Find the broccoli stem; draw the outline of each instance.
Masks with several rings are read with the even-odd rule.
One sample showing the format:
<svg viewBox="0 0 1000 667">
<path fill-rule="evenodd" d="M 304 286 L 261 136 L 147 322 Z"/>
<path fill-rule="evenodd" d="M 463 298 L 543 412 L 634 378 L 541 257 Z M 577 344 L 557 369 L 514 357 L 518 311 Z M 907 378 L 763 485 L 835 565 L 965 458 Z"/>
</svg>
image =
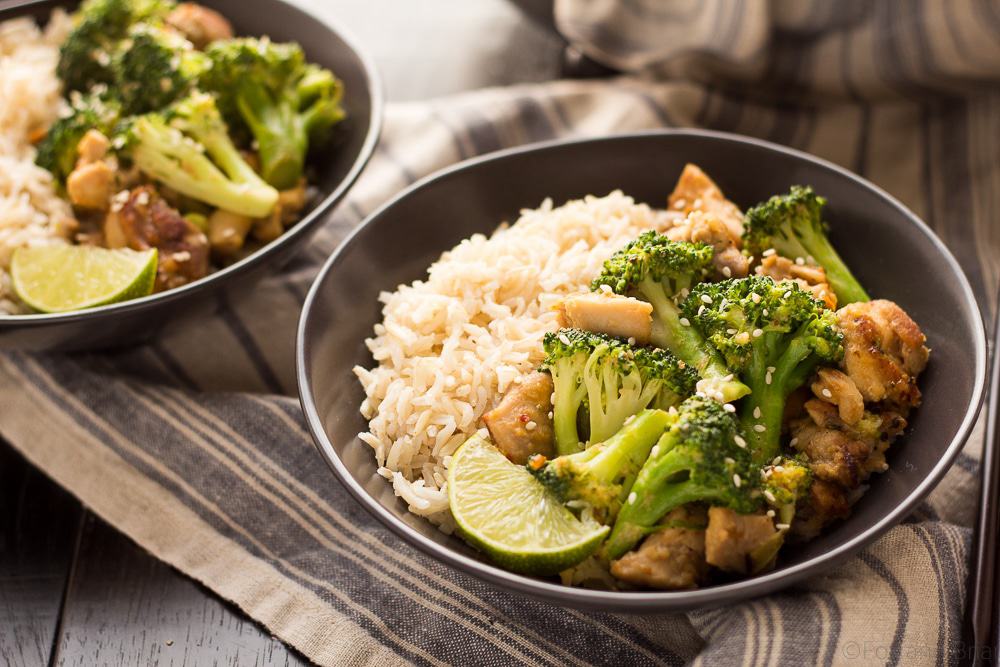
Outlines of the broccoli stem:
<svg viewBox="0 0 1000 667">
<path fill-rule="evenodd" d="M 750 390 L 745 384 L 735 379 L 718 354 L 711 349 L 698 330 L 690 324 L 686 326 L 680 322 L 680 311 L 673 299 L 668 297 L 661 283 L 646 276 L 638 286 L 639 293 L 652 304 L 657 320 L 654 324 L 651 341 L 657 346 L 669 350 L 686 363 L 694 368 L 703 379 L 705 383 L 699 383 L 699 390 L 704 390 L 713 396 L 722 395 L 722 402 L 731 402 L 748 394 Z"/>
<path fill-rule="evenodd" d="M 753 355 L 753 360 L 746 374 L 752 391 L 743 403 L 740 417 L 753 460 L 756 464 L 764 465 L 780 453 L 780 437 L 785 403 L 790 393 L 800 386 L 804 379 L 809 366 L 803 366 L 813 353 L 801 339 L 794 339 L 780 355 L 770 355 L 759 349 Z M 772 347 L 774 343 L 771 334 L 767 334 L 754 343 L 755 347 Z M 768 373 L 767 366 L 775 368 L 773 372 Z"/>
<path fill-rule="evenodd" d="M 694 485 L 685 479 L 674 483 L 668 482 L 673 476 L 686 471 L 689 461 L 669 454 L 678 436 L 674 431 L 668 431 L 658 439 L 656 457 L 651 457 L 640 471 L 631 489 L 635 501 L 625 503 L 619 512 L 611 534 L 603 547 L 602 558 L 614 561 L 630 550 L 644 537 L 656 529 L 656 523 L 673 508 L 692 502 L 708 499 L 717 494 L 716 490 Z"/>
<path fill-rule="evenodd" d="M 280 190 L 290 189 L 296 185 L 303 172 L 305 155 L 308 144 L 307 130 L 296 109 L 287 101 L 274 101 L 260 86 L 248 84 L 242 87 L 236 102 L 239 110 L 257 143 L 261 164 L 261 174 L 266 182 Z"/>
<path fill-rule="evenodd" d="M 834 291 L 840 306 L 856 302 L 869 302 L 870 297 L 848 268 L 827 238 L 823 235 L 811 234 L 803 241 L 808 252 L 818 264 L 824 268 L 829 283 Z"/>
<path fill-rule="evenodd" d="M 583 449 L 580 439 L 577 424 L 577 418 L 580 405 L 586 392 L 586 388 L 583 383 L 577 381 L 577 375 L 574 371 L 573 364 L 569 362 L 560 362 L 552 370 L 552 375 L 556 400 L 553 406 L 553 421 L 556 449 L 559 456 L 578 452 Z"/>
<path fill-rule="evenodd" d="M 608 483 L 623 477 L 623 488 L 627 494 L 636 474 L 648 457 L 651 450 L 672 419 L 669 414 L 661 410 L 644 410 L 638 414 L 614 435 L 605 441 L 599 451 L 588 463 L 589 472 L 593 478 Z"/>
</svg>

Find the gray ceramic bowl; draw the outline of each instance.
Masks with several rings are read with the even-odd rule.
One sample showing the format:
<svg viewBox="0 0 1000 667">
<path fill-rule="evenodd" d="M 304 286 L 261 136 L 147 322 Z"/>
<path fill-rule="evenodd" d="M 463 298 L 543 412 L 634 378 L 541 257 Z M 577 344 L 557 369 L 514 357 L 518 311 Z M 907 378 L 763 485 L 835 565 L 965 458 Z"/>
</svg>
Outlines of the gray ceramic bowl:
<svg viewBox="0 0 1000 667">
<path fill-rule="evenodd" d="M 566 605 L 607 610 L 666 611 L 721 604 L 773 591 L 838 564 L 907 516 L 940 480 L 957 456 L 973 425 L 983 395 L 986 361 L 984 328 L 971 288 L 954 258 L 928 227 L 889 195 L 849 172 L 805 154 L 753 139 L 711 132 L 663 131 L 588 140 L 542 144 L 489 155 L 461 164 L 418 182 L 369 217 L 327 262 L 308 295 L 298 330 L 297 371 L 301 401 L 316 444 L 342 484 L 369 510 L 406 541 L 442 561 L 507 589 Z M 807 545 L 785 553 L 775 571 L 753 578 L 687 592 L 603 592 L 563 587 L 553 581 L 511 574 L 493 565 L 455 537 L 448 537 L 409 512 L 385 480 L 377 476 L 373 452 L 355 436 L 367 426 L 357 409 L 364 395 L 350 368 L 373 363 L 363 342 L 381 316 L 377 293 L 425 276 L 426 268 L 443 251 L 475 232 L 490 232 L 502 220 L 513 220 L 520 208 L 537 206 L 547 196 L 558 202 L 620 188 L 640 201 L 661 204 L 687 161 L 697 162 L 741 206 L 751 205 L 796 183 L 811 184 L 827 198 L 833 241 L 870 293 L 899 302 L 925 330 L 934 354 L 921 383 L 925 399 L 906 436 L 889 450 L 890 471 L 877 477 L 850 517 Z"/>
<path fill-rule="evenodd" d="M 318 193 L 297 223 L 276 240 L 238 262 L 184 287 L 128 302 L 65 314 L 38 314 L 0 318 L 0 348 L 80 350 L 124 345 L 142 340 L 169 321 L 195 316 L 212 308 L 219 293 L 243 292 L 264 275 L 283 266 L 314 234 L 361 173 L 377 143 L 382 117 L 382 89 L 372 62 L 343 31 L 302 10 L 280 0 L 198 0 L 227 16 L 239 35 L 268 35 L 276 41 L 298 41 L 309 59 L 330 69 L 344 82 L 345 92 L 343 103 L 349 118 L 338 127 L 331 144 L 310 157 L 309 167 Z M 44 23 L 53 9 L 77 4 L 66 0 L 29 0 L 10 4 L 0 9 L 0 21 L 20 16 L 31 16 Z"/>
</svg>

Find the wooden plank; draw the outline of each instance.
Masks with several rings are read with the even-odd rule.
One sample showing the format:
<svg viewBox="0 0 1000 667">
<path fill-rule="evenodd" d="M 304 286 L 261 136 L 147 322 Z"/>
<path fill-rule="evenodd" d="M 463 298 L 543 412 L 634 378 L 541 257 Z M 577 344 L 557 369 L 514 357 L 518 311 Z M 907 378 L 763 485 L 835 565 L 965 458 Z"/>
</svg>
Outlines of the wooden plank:
<svg viewBox="0 0 1000 667">
<path fill-rule="evenodd" d="M 82 516 L 80 504 L 66 492 L 40 473 L 6 443 L 0 440 L 0 665 L 43 665 L 48 663 L 56 634 L 62 599 Z"/>
<path fill-rule="evenodd" d="M 64 665 L 228 665 L 283 666 L 308 664 L 305 660 L 231 606 L 217 599 L 205 589 L 154 558 L 102 521 L 89 514 L 84 524 L 73 570 L 66 593 L 60 634 L 53 664 Z"/>
</svg>

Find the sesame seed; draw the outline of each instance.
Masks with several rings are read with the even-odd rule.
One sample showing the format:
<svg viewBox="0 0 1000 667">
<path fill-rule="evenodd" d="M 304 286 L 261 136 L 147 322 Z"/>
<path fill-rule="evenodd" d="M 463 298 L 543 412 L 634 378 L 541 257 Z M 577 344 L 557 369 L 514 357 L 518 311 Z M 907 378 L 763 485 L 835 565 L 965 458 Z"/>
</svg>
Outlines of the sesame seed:
<svg viewBox="0 0 1000 667">
<path fill-rule="evenodd" d="M 668 410 L 668 414 L 674 415 L 678 414 L 678 411 L 675 406 L 671 406 Z"/>
<path fill-rule="evenodd" d="M 705 305 L 704 304 L 700 306 L 697 312 L 697 315 L 700 316 L 702 315 L 705 309 Z"/>
<path fill-rule="evenodd" d="M 687 318 L 683 317 L 679 319 L 679 321 L 681 325 L 686 327 L 690 326 L 690 322 Z"/>
<path fill-rule="evenodd" d="M 734 435 L 734 441 L 736 445 L 742 448 L 746 448 L 747 444 L 744 438 L 739 435 Z"/>
<path fill-rule="evenodd" d="M 753 411 L 753 415 L 755 419 L 759 419 L 761 416 L 761 411 L 759 406 L 756 406 Z"/>
<path fill-rule="evenodd" d="M 651 457 L 655 457 L 658 455 L 659 451 L 659 445 L 654 445 L 650 452 L 649 456 Z"/>
<path fill-rule="evenodd" d="M 628 499 L 628 504 L 634 504 L 637 498 L 637 494 L 634 491 L 629 494 Z"/>
<path fill-rule="evenodd" d="M 772 373 L 776 371 L 776 367 L 772 366 L 768 366 L 767 369 L 768 372 L 772 372 Z"/>
<path fill-rule="evenodd" d="M 728 330 L 727 328 L 727 334 L 730 335 L 734 335 L 737 333 L 737 329 L 733 328 L 729 328 Z"/>
<path fill-rule="evenodd" d="M 724 457 L 724 462 L 730 465 L 731 465 L 735 464 L 735 460 L 731 457 Z"/>
<path fill-rule="evenodd" d="M 710 304 L 712 303 L 712 299 L 707 295 L 704 294 L 700 297 L 702 302 L 706 304 Z"/>
<path fill-rule="evenodd" d="M 634 337 L 629 337 L 627 340 L 628 344 L 631 345 L 635 345 L 636 343 L 636 338 Z"/>
<path fill-rule="evenodd" d="M 736 488 L 740 488 L 742 482 L 740 476 L 737 474 L 733 474 L 733 483 Z"/>
<path fill-rule="evenodd" d="M 760 302 L 761 301 L 761 297 L 760 295 L 756 293 L 752 293 L 751 295 L 751 299 L 755 304 Z"/>
<path fill-rule="evenodd" d="M 768 316 L 769 314 L 769 310 L 765 308 L 765 309 L 762 310 L 762 312 L 764 316 Z"/>
<path fill-rule="evenodd" d="M 779 524 L 775 524 L 775 528 L 780 531 L 784 530 L 788 530 L 791 526 L 789 524 L 781 523 L 777 523 Z"/>
<path fill-rule="evenodd" d="M 823 388 L 821 392 L 822 396 L 826 398 L 832 398 L 832 394 L 830 390 L 827 388 Z"/>
<path fill-rule="evenodd" d="M 765 376 L 765 384 L 769 386 L 772 382 L 772 372 L 768 371 Z"/>
<path fill-rule="evenodd" d="M 695 392 L 696 397 L 705 398 L 707 397 L 704 391 L 699 391 L 701 390 Z"/>
<path fill-rule="evenodd" d="M 732 276 L 732 271 L 730 267 L 726 266 L 722 268 L 722 274 L 726 277 L 728 278 Z"/>
<path fill-rule="evenodd" d="M 550 403 L 554 404 L 556 399 L 556 396 L 554 391 L 550 396 Z"/>
<path fill-rule="evenodd" d="M 755 257 L 754 255 L 750 255 L 747 259 L 748 264 L 752 264 L 754 261 Z"/>
<path fill-rule="evenodd" d="M 772 517 L 772 519 L 775 515 L 775 513 L 773 509 L 767 511 L 766 514 L 768 517 Z"/>
<path fill-rule="evenodd" d="M 795 264 L 799 266 L 804 266 L 805 262 L 804 258 L 800 257 L 796 257 L 798 258 L 795 258 Z"/>
<path fill-rule="evenodd" d="M 766 431 L 766 427 L 761 424 L 757 424 L 752 427 L 755 432 L 762 433 Z"/>
<path fill-rule="evenodd" d="M 566 345 L 570 345 L 572 343 L 571 342 L 569 338 L 566 334 L 560 334 L 558 337 L 561 342 Z"/>
<path fill-rule="evenodd" d="M 528 421 L 525 425 L 525 429 L 528 431 L 533 431 L 537 426 L 536 422 L 532 421 Z"/>
<path fill-rule="evenodd" d="M 790 442 L 790 446 L 794 447 L 798 442 L 799 441 L 798 437 L 793 437 Z"/>
<path fill-rule="evenodd" d="M 754 338 L 757 338 L 763 335 L 763 333 L 762 329 L 757 328 L 759 329 L 754 329 L 753 333 L 752 334 Z"/>
<path fill-rule="evenodd" d="M 477 434 L 480 438 L 487 439 L 489 436 L 489 432 L 485 427 L 483 428 L 478 429 Z"/>
<path fill-rule="evenodd" d="M 776 254 L 776 250 L 774 248 L 770 248 L 765 250 L 762 254 L 763 257 L 768 257 L 772 256 Z"/>
<path fill-rule="evenodd" d="M 727 412 L 731 413 L 735 413 L 736 409 L 733 405 L 727 403 L 723 405 L 723 409 Z"/>
<path fill-rule="evenodd" d="M 769 490 L 765 490 L 764 493 L 765 498 L 770 502 L 776 502 L 776 498 L 773 493 Z"/>
<path fill-rule="evenodd" d="M 779 465 L 781 462 L 781 456 L 776 456 L 772 461 L 772 465 Z"/>
<path fill-rule="evenodd" d="M 599 287 L 602 292 L 607 293 L 612 293 L 612 289 L 609 285 L 605 284 L 601 284 Z"/>
<path fill-rule="evenodd" d="M 554 415 L 553 411 L 549 411 L 547 415 L 547 416 L 549 419 L 553 419 Z"/>
<path fill-rule="evenodd" d="M 784 472 L 785 468 L 781 465 L 777 465 L 772 468 L 776 472 Z"/>
<path fill-rule="evenodd" d="M 790 298 L 790 297 L 792 293 L 790 289 L 789 291 L 787 291 L 783 294 L 783 298 L 786 299 Z"/>
</svg>

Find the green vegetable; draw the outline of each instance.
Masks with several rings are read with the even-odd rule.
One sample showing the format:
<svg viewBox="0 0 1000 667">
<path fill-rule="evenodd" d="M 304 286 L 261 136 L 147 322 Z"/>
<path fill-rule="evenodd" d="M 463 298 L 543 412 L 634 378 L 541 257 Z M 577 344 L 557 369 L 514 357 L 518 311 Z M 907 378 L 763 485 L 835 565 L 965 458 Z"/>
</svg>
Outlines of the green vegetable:
<svg viewBox="0 0 1000 667">
<path fill-rule="evenodd" d="M 795 185 L 787 195 L 777 195 L 747 211 L 745 218 L 744 249 L 758 256 L 772 247 L 781 255 L 788 258 L 814 261 L 824 268 L 829 283 L 833 289 L 840 305 L 869 301 L 869 296 L 834 249 L 827 236 L 827 227 L 821 219 L 821 211 L 827 200 L 814 192 L 812 188 Z"/>
<path fill-rule="evenodd" d="M 268 215 L 278 200 L 278 192 L 262 180 L 245 161 L 230 139 L 226 127 L 210 95 L 197 93 L 173 106 L 167 114 L 151 113 L 132 119 L 126 132 L 126 150 L 140 170 L 184 195 L 222 209 L 255 218 Z"/>
<path fill-rule="evenodd" d="M 788 395 L 803 384 L 819 362 L 837 362 L 843 354 L 843 335 L 837 325 L 835 314 L 793 282 L 775 283 L 770 277 L 753 276 L 696 286 L 682 305 L 685 314 L 753 392 L 742 401 L 740 419 L 756 462 L 761 466 L 779 454 L 783 411 Z"/>
<path fill-rule="evenodd" d="M 199 75 L 209 66 L 208 58 L 177 33 L 159 26 L 145 23 L 134 26 L 129 32 L 127 40 L 113 61 L 114 91 L 121 98 L 124 111 L 128 114 L 139 114 L 164 108 L 192 91 Z"/>
<path fill-rule="evenodd" d="M 628 496 L 636 475 L 654 445 L 673 419 L 667 412 L 660 410 L 644 410 L 627 423 L 613 436 L 603 443 L 595 444 L 583 451 L 564 455 L 548 461 L 543 455 L 534 455 L 528 460 L 527 468 L 549 491 L 564 502 L 579 501 L 584 502 L 600 523 L 610 523 Z"/>
<path fill-rule="evenodd" d="M 777 458 L 762 469 L 763 489 L 763 494 L 766 501 L 777 513 L 777 523 L 786 525 L 790 525 L 794 516 L 797 503 L 806 497 L 812 482 L 812 472 L 806 465 L 796 458 L 782 456 Z"/>
<path fill-rule="evenodd" d="M 266 181 L 280 190 L 294 187 L 302 176 L 305 157 L 310 146 L 317 146 L 327 139 L 332 127 L 345 116 L 340 104 L 342 86 L 330 71 L 307 63 L 300 47 L 295 43 L 276 44 L 264 38 L 243 38 L 217 42 L 210 45 L 206 52 L 212 64 L 201 80 L 202 87 L 218 96 L 220 109 L 231 126 L 248 129 L 256 142 L 261 161 L 261 173 Z"/>
<path fill-rule="evenodd" d="M 613 337 L 576 329 L 565 329 L 545 335 L 543 342 L 546 358 L 542 366 L 552 374 L 555 398 L 553 410 L 556 447 L 560 455 L 579 451 L 582 447 L 578 423 L 584 420 L 590 442 L 601 442 L 615 434 L 629 418 L 650 405 L 663 408 L 676 404 L 694 392 L 697 375 L 665 350 L 632 346 Z"/>
<path fill-rule="evenodd" d="M 713 254 L 712 248 L 704 244 L 674 242 L 653 231 L 647 231 L 631 242 L 605 262 L 602 272 L 590 286 L 595 292 L 605 286 L 618 294 L 640 297 L 652 304 L 654 312 L 653 342 L 656 346 L 668 349 L 683 361 L 694 368 L 704 380 L 699 386 L 702 391 L 726 402 L 738 399 L 750 392 L 746 386 L 734 379 L 719 356 L 681 314 L 676 301 L 706 276 Z"/>
<path fill-rule="evenodd" d="M 62 184 L 73 170 L 78 157 L 77 145 L 89 129 L 96 129 L 106 135 L 110 134 L 120 114 L 119 106 L 114 102 L 94 94 L 86 96 L 74 95 L 71 104 L 70 114 L 58 120 L 53 124 L 37 147 L 36 164 L 50 171 Z"/>
<path fill-rule="evenodd" d="M 638 473 L 630 495 L 618 514 L 602 553 L 606 560 L 616 560 L 636 546 L 642 538 L 658 529 L 658 521 L 674 508 L 693 502 L 703 502 L 728 507 L 742 513 L 753 512 L 757 507 L 754 489 L 755 483 L 751 458 L 734 419 L 717 401 L 695 395 L 684 401 Z"/>
</svg>

